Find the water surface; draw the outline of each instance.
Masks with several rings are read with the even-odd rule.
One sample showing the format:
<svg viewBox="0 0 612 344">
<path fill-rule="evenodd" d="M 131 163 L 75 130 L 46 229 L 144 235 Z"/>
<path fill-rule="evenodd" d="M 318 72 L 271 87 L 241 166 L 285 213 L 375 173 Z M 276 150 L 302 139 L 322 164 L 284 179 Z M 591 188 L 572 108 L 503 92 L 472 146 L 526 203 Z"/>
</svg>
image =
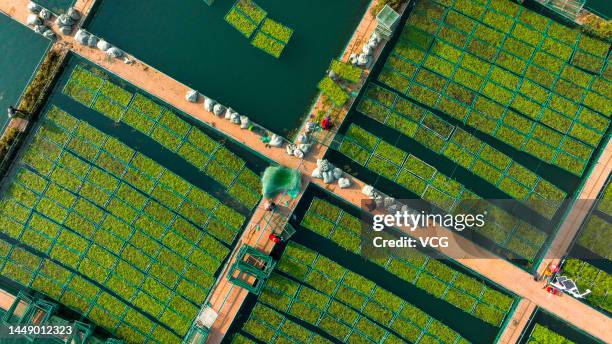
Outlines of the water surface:
<svg viewBox="0 0 612 344">
<path fill-rule="evenodd" d="M 249 40 L 223 20 L 224 16 L 234 4 L 233 0 L 218 0 L 210 7 L 201 0 L 168 1 L 164 0 L 100 0 L 94 15 L 88 24 L 88 29 L 170 76 L 233 108 L 274 132 L 287 136 L 299 124 L 299 120 L 306 114 L 317 92 L 316 86 L 329 66 L 331 59 L 340 54 L 356 27 L 369 1 L 365 0 L 319 0 L 297 1 L 259 0 L 255 2 L 268 12 L 268 17 L 294 29 L 293 35 L 279 60 L 252 46 Z"/>
<path fill-rule="evenodd" d="M 30 79 L 39 63 L 42 59 L 50 45 L 50 41 L 32 31 L 28 28 L 1 13 L 0 14 L 0 129 L 3 129 L 8 122 L 7 111 L 8 106 L 17 104 Z"/>
</svg>

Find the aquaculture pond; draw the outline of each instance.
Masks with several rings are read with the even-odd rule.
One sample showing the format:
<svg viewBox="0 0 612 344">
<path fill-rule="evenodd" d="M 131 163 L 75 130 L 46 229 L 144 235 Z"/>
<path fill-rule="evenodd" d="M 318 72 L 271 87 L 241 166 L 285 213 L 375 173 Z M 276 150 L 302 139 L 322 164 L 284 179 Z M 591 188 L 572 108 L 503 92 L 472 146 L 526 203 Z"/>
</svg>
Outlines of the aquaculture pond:
<svg viewBox="0 0 612 344">
<path fill-rule="evenodd" d="M 306 1 L 278 1 L 266 0 L 256 1 L 257 10 L 250 17 L 240 16 L 233 12 L 234 1 L 217 1 L 211 6 L 200 0 L 191 0 L 172 2 L 162 0 L 142 1 L 135 0 L 121 1 L 102 0 L 98 2 L 95 15 L 87 26 L 89 30 L 181 82 L 232 108 L 272 131 L 285 136 L 299 125 L 299 121 L 307 112 L 317 92 L 317 84 L 329 66 L 332 59 L 339 55 L 349 40 L 368 4 L 368 0 Z M 262 23 L 264 16 L 294 31 L 286 44 L 282 41 L 288 37 L 284 33 L 273 40 L 285 45 L 279 59 L 256 47 L 265 43 L 266 39 L 255 38 L 264 28 L 256 32 L 257 23 Z M 226 20 L 226 16 L 231 22 L 244 24 L 235 27 Z"/>
<path fill-rule="evenodd" d="M 587 344 L 596 344 L 603 343 L 578 329 L 543 310 L 538 308 L 531 317 L 530 321 L 524 330 L 519 341 L 520 344 L 531 343 L 551 343 L 570 344 L 574 343 Z"/>
<path fill-rule="evenodd" d="M 357 177 L 394 197 L 407 199 L 422 198 L 445 212 L 456 211 L 465 199 L 513 199 L 519 202 L 492 202 L 488 208 L 497 215 L 471 238 L 493 252 L 527 269 L 531 269 L 544 251 L 549 238 L 567 209 L 565 200 L 575 197 L 595 160 L 609 139 L 612 103 L 608 97 L 612 70 L 607 65 L 609 44 L 591 38 L 507 0 L 458 1 L 420 1 L 404 18 L 349 115 L 327 157 Z"/>
<path fill-rule="evenodd" d="M 1 279 L 39 292 L 81 314 L 88 321 L 129 342 L 178 342 L 185 335 L 261 196 L 259 174 L 268 162 L 204 126 L 193 121 L 147 94 L 72 55 L 41 115 L 3 185 L 0 205 Z"/>
<path fill-rule="evenodd" d="M 606 19 L 608 19 L 612 17 L 612 9 L 609 4 L 606 0 L 587 0 L 585 6 L 585 8 L 594 12 Z"/>
<path fill-rule="evenodd" d="M 282 342 L 290 338 L 305 342 L 353 342 L 358 341 L 394 343 L 410 342 L 415 343 L 458 343 L 462 342 L 493 343 L 513 308 L 513 297 L 451 261 L 432 259 L 427 252 L 415 251 L 401 257 L 390 256 L 372 261 L 365 260 L 359 253 L 361 211 L 312 184 L 301 199 L 291 223 L 298 230 L 284 250 L 280 249 L 272 254 L 280 259 L 275 270 L 258 298 L 253 297 L 244 305 L 239 318 L 233 325 L 227 340 L 244 341 L 254 340 L 267 343 Z"/>
<path fill-rule="evenodd" d="M 76 1 L 77 0 L 37 0 L 33 2 L 35 2 L 57 14 L 61 14 L 66 12 L 71 6 L 73 6 Z"/>
<path fill-rule="evenodd" d="M 575 281 L 581 293 L 591 290 L 592 291 L 582 300 L 609 316 L 612 312 L 612 296 L 609 289 L 612 285 L 612 248 L 610 241 L 612 234 L 612 184 L 608 178 L 607 184 L 594 204 L 589 215 L 585 220 L 575 242 L 562 266 L 562 274 Z"/>
<path fill-rule="evenodd" d="M 37 34 L 27 27 L 0 13 L 0 42 L 2 42 L 2 53 L 0 56 L 0 129 L 3 129 L 8 121 L 6 110 L 9 106 L 17 104 L 20 97 L 50 45 L 50 41 Z"/>
</svg>

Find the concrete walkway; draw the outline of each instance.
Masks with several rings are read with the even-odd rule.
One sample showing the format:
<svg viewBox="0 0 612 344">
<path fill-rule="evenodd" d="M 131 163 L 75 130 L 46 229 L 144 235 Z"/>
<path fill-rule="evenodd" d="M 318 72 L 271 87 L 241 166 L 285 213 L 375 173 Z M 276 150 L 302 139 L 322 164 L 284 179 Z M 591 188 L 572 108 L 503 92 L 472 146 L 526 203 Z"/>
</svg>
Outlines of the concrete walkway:
<svg viewBox="0 0 612 344">
<path fill-rule="evenodd" d="M 204 110 L 201 103 L 195 104 L 189 103 L 184 100 L 188 87 L 132 57 L 135 63 L 131 65 L 127 65 L 117 60 L 109 59 L 104 53 L 97 50 L 81 46 L 68 36 L 61 36 L 57 44 L 76 53 L 181 110 L 197 119 L 214 127 L 239 142 L 285 166 L 297 168 L 307 176 L 316 165 L 316 158 L 324 155 L 327 148 L 319 145 L 302 161 L 285 153 L 284 148 L 267 148 L 256 134 L 238 127 Z M 486 277 L 507 289 L 556 315 L 566 321 L 607 342 L 612 342 L 612 322 L 609 318 L 580 302 L 568 296 L 559 297 L 550 295 L 542 290 L 542 283 L 534 282 L 531 275 L 502 259 L 496 257 L 465 239 L 444 228 L 438 228 L 439 234 L 448 236 L 457 242 L 456 247 L 472 247 L 471 254 L 455 251 L 446 253 L 455 257 L 462 257 L 456 260 L 473 271 Z M 221 278 L 211 297 L 211 304 L 220 306 L 219 326 L 215 324 L 211 340 L 217 342 L 224 334 L 247 294 L 244 290 L 233 288 Z M 597 195 L 602 186 L 601 178 L 605 179 L 609 171 L 611 146 L 609 144 L 595 168 L 583 191 L 585 196 Z M 354 179 L 354 185 L 348 189 L 341 189 L 334 185 L 324 185 L 321 181 L 305 177 L 304 185 L 312 182 L 320 185 L 358 207 L 364 198 L 360 191 L 365 183 Z M 0 10 L 24 24 L 27 16 L 27 0 L 3 0 L 0 4 Z M 564 253 L 563 248 L 568 246 L 576 232 L 575 225 L 581 223 L 580 212 L 567 217 L 573 224 L 561 229 L 558 241 L 562 243 L 552 245 Z M 258 235 L 250 228 L 243 234 L 241 242 L 261 245 Z M 258 208 L 249 225 L 262 219 L 262 210 Z M 259 247 L 265 251 L 271 250 L 270 244 L 266 243 Z M 474 255 L 474 250 L 478 250 L 482 254 Z M 81 3 L 92 5 L 87 0 Z M 415 232 L 414 236 L 423 235 Z"/>
<path fill-rule="evenodd" d="M 510 344 L 517 343 L 529 321 L 530 317 L 536 309 L 536 305 L 527 299 L 521 299 L 518 304 L 513 314 L 506 327 L 503 331 L 498 340 L 498 344 Z"/>
<path fill-rule="evenodd" d="M 261 202 L 241 238 L 240 243 L 233 252 L 237 252 L 240 246 L 247 245 L 254 247 L 265 253 L 269 254 L 275 245 L 268 237 L 270 233 L 280 234 L 289 217 L 297 205 L 303 192 L 302 192 L 294 199 L 289 200 L 288 196 L 282 195 L 275 199 L 277 207 L 273 213 L 269 212 L 264 209 L 264 202 Z M 235 254 L 233 254 L 218 280 L 218 283 L 213 290 L 209 302 L 211 306 L 218 314 L 218 318 L 210 330 L 207 343 L 220 343 L 223 338 L 236 317 L 243 303 L 249 292 L 232 284 L 227 280 L 228 267 L 236 261 Z M 307 185 L 304 182 L 302 191 L 304 191 Z"/>
</svg>

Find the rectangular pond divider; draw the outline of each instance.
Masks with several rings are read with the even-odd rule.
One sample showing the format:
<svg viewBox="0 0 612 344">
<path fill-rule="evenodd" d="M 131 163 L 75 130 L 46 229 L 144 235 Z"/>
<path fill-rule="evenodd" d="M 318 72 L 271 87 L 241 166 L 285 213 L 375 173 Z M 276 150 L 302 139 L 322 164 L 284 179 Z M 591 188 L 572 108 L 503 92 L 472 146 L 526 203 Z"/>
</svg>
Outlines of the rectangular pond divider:
<svg viewBox="0 0 612 344">
<path fill-rule="evenodd" d="M 609 98 L 600 92 L 610 84 L 598 69 L 591 74 L 570 65 L 570 56 L 585 56 L 580 47 L 588 50 L 601 67 L 607 60 L 608 44 L 591 38 L 522 7 L 504 0 L 493 0 L 486 4 L 457 1 L 451 5 L 433 2 L 418 4 L 408 20 L 400 38 L 378 79 L 400 93 L 441 112 L 529 154 L 578 176 L 582 175 L 594 151 L 606 135 L 612 110 Z"/>
<path fill-rule="evenodd" d="M 228 280 L 233 284 L 245 289 L 251 293 L 259 295 L 263 289 L 266 280 L 270 275 L 274 269 L 276 262 L 268 255 L 248 245 L 245 245 L 240 248 L 236 257 L 236 262 L 232 264 L 227 275 Z"/>
<path fill-rule="evenodd" d="M 180 156 L 204 173 L 228 189 L 229 194 L 249 209 L 253 209 L 261 198 L 261 184 L 256 174 L 246 166 L 245 161 L 226 148 L 222 143 L 214 140 L 199 129 L 183 120 L 175 113 L 140 94 L 133 94 L 111 82 L 106 74 L 99 75 L 87 70 L 81 66 L 77 66 L 73 70 L 69 80 L 64 87 L 63 93 L 86 106 L 115 121 L 120 121 L 153 139 L 166 148 Z"/>
<path fill-rule="evenodd" d="M 40 292 L 76 311 L 107 330 L 131 341 L 143 342 L 148 338 L 169 342 L 180 341 L 190 326 L 230 251 L 229 247 L 242 227 L 245 217 L 148 158 L 57 108 L 52 106 L 43 117 L 12 176 L 12 180 L 0 204 L 0 227 L 10 229 L 4 232 L 0 245 L 1 267 L 0 274 L 24 286 Z"/>
<path fill-rule="evenodd" d="M 483 283 L 448 266 L 423 253 L 415 251 L 401 257 L 395 256 L 371 260 L 399 278 L 414 285 L 428 293 L 449 303 L 470 314 L 495 326 L 500 326 L 511 309 L 513 303 L 512 299 L 490 288 Z M 328 239 L 352 253 L 360 255 L 361 249 L 361 220 L 338 207 L 322 199 L 315 197 L 310 204 L 306 213 L 302 219 L 300 225 Z"/>
</svg>

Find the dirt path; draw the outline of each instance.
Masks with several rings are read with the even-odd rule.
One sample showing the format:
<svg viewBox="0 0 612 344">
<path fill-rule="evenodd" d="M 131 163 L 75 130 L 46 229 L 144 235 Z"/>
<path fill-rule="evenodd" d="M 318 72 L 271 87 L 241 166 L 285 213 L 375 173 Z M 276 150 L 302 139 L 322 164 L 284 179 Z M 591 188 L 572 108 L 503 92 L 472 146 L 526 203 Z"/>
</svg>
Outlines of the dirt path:
<svg viewBox="0 0 612 344">
<path fill-rule="evenodd" d="M 316 158 L 324 155 L 327 148 L 319 145 L 304 161 L 287 155 L 283 148 L 267 148 L 258 135 L 250 131 L 241 129 L 237 126 L 206 111 L 202 106 L 202 102 L 194 104 L 184 100 L 188 87 L 132 57 L 135 62 L 129 65 L 117 60 L 109 59 L 102 51 L 81 46 L 68 36 L 61 36 L 56 44 L 65 49 L 69 49 L 203 122 L 208 124 L 259 153 L 266 155 L 280 164 L 294 168 L 298 168 L 307 176 L 315 166 Z M 460 258 L 458 262 L 509 290 L 606 342 L 612 342 L 612 321 L 604 315 L 568 296 L 558 297 L 543 292 L 541 283 L 534 282 L 531 275 L 502 259 L 497 258 L 490 253 L 480 249 L 483 253 L 477 257 L 466 253 L 462 255 L 458 252 L 446 252 Z M 247 294 L 244 290 L 231 286 L 222 275 L 210 298 L 214 309 L 219 310 L 219 317 L 211 332 L 211 342 L 218 342 L 223 337 Z M 580 197 L 597 195 L 609 170 L 610 144 L 594 169 Z M 575 228 L 584 219 L 583 209 L 572 211 L 566 222 L 572 222 L 560 230 L 559 235 L 551 248 L 557 247 L 558 252 L 564 252 L 575 234 Z M 341 189 L 334 185 L 325 185 L 319 180 L 313 180 L 306 177 L 304 183 L 315 182 L 360 208 L 363 197 L 360 191 L 364 183 L 355 179 L 352 188 Z M 27 0 L 3 0 L 0 4 L 0 10 L 24 24 L 27 17 Z M 257 245 L 263 250 L 269 252 L 272 248 L 268 240 L 262 243 L 259 235 L 249 227 L 243 234 L 241 242 Z M 440 228 L 439 233 L 452 237 L 462 247 L 470 246 L 478 250 L 479 248 L 460 236 L 455 236 L 448 229 Z M 258 208 L 249 226 L 262 219 L 262 209 Z M 373 28 L 370 23 L 361 28 L 363 33 Z M 91 5 L 92 1 L 78 1 L 84 6 Z M 352 39 L 363 39 L 358 34 Z M 519 325 L 524 318 L 520 317 Z M 350 43 L 348 47 L 355 49 Z"/>
</svg>

